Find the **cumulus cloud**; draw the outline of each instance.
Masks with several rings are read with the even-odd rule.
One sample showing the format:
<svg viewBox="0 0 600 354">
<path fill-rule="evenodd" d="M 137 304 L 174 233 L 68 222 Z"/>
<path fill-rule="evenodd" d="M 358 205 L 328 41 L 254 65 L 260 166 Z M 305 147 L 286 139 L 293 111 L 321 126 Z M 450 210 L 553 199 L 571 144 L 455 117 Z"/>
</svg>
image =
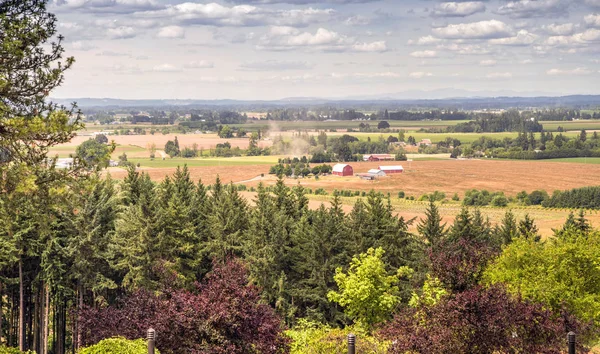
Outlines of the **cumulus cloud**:
<svg viewBox="0 0 600 354">
<path fill-rule="evenodd" d="M 349 26 L 359 26 L 366 25 L 370 23 L 371 23 L 371 19 L 361 15 L 355 15 L 357 16 L 352 16 L 348 18 L 343 23 Z"/>
<path fill-rule="evenodd" d="M 546 44 L 550 46 L 586 46 L 600 42 L 600 29 L 591 28 L 586 30 L 586 31 L 569 36 L 551 36 L 546 40 Z"/>
<path fill-rule="evenodd" d="M 488 60 L 483 60 L 478 63 L 482 66 L 494 66 L 498 63 L 496 62 L 498 61 L 490 59 Z"/>
<path fill-rule="evenodd" d="M 525 30 L 520 30 L 516 36 L 504 38 L 492 39 L 489 42 L 492 44 L 504 45 L 519 46 L 525 46 L 533 44 L 537 40 L 538 36 Z"/>
<path fill-rule="evenodd" d="M 541 28 L 544 30 L 549 34 L 552 35 L 560 35 L 558 36 L 570 35 L 574 33 L 575 31 L 575 25 L 571 23 L 566 23 L 562 24 L 552 24 L 544 26 Z"/>
<path fill-rule="evenodd" d="M 472 44 L 450 43 L 452 44 L 447 44 L 439 45 L 435 48 L 442 50 L 447 50 L 458 54 L 465 55 L 487 55 L 492 53 L 490 49 L 484 46 Z"/>
<path fill-rule="evenodd" d="M 157 37 L 162 38 L 184 38 L 185 36 L 185 31 L 183 27 L 177 26 L 165 26 L 167 27 L 162 27 L 157 34 Z"/>
<path fill-rule="evenodd" d="M 416 40 L 409 40 L 408 43 L 410 45 L 430 45 L 439 43 L 443 40 L 436 38 L 430 35 L 427 36 L 424 36 L 419 38 Z"/>
<path fill-rule="evenodd" d="M 571 69 L 566 69 L 554 68 L 547 71 L 547 75 L 555 76 L 558 75 L 588 75 L 594 72 L 584 67 L 577 67 L 579 68 Z"/>
<path fill-rule="evenodd" d="M 419 78 L 432 77 L 433 75 L 433 74 L 429 72 L 413 72 L 408 75 L 410 78 L 421 79 Z"/>
<path fill-rule="evenodd" d="M 154 0 L 52 0 L 50 4 L 52 10 L 64 11 L 69 10 L 73 10 L 98 13 L 112 13 L 116 14 L 121 13 L 131 13 L 141 11 L 145 11 L 154 10 L 160 8 L 159 4 Z"/>
<path fill-rule="evenodd" d="M 313 65 L 303 61 L 288 61 L 268 60 L 266 61 L 250 62 L 244 63 L 239 66 L 240 69 L 246 71 L 273 71 L 296 70 L 304 70 L 311 69 Z"/>
<path fill-rule="evenodd" d="M 272 26 L 267 34 L 263 35 L 260 39 L 259 49 L 281 51 L 290 50 L 296 48 L 302 48 L 325 51 L 350 51 L 373 52 L 382 52 L 388 50 L 385 41 L 378 41 L 370 43 L 359 43 L 355 39 L 324 28 L 319 28 L 314 34 L 310 32 L 303 32 L 293 27 L 281 26 Z"/>
<path fill-rule="evenodd" d="M 214 63 L 210 61 L 202 60 L 198 60 L 200 61 L 191 61 L 184 65 L 185 68 L 190 69 L 201 69 L 214 68 Z"/>
<path fill-rule="evenodd" d="M 590 27 L 600 27 L 600 14 L 589 14 L 591 15 L 586 15 L 584 18 L 585 24 Z"/>
<path fill-rule="evenodd" d="M 435 51 L 430 50 L 427 50 L 423 51 L 417 51 L 410 53 L 410 56 L 417 58 L 436 58 L 437 56 L 437 52 Z"/>
<path fill-rule="evenodd" d="M 159 65 L 155 66 L 154 66 L 152 70 L 156 72 L 176 72 L 181 71 L 181 69 L 173 65 L 167 63 Z"/>
<path fill-rule="evenodd" d="M 506 72 L 493 72 L 495 73 L 490 73 L 486 75 L 486 78 L 491 79 L 508 79 L 513 77 L 512 73 Z"/>
<path fill-rule="evenodd" d="M 561 17 L 568 16 L 568 9 L 571 3 L 569 0 L 521 0 L 517 1 L 511 1 L 501 6 L 497 9 L 496 13 L 514 18 L 534 18 Z"/>
<path fill-rule="evenodd" d="M 336 12 L 332 9 L 317 9 L 311 8 L 299 9 L 281 10 L 261 8 L 250 5 L 238 5 L 230 7 L 215 3 L 203 4 L 199 3 L 187 2 L 173 5 L 168 5 L 163 9 L 152 11 L 147 11 L 136 13 L 136 16 L 146 18 L 164 18 L 184 24 L 197 25 L 227 26 L 238 27 L 271 25 L 301 27 L 315 23 L 324 22 L 330 20 Z"/>
<path fill-rule="evenodd" d="M 120 27 L 113 28 L 109 28 L 106 32 L 109 38 L 114 39 L 126 39 L 135 37 L 138 33 L 137 32 L 133 27 L 125 26 L 118 26 Z"/>
<path fill-rule="evenodd" d="M 483 2 L 475 1 L 476 2 L 469 1 L 467 2 L 446 2 L 436 5 L 432 12 L 432 16 L 439 17 L 466 17 L 478 13 L 485 12 L 486 8 Z"/>
<path fill-rule="evenodd" d="M 502 21 L 494 20 L 490 20 L 484 21 L 470 23 L 452 24 L 445 27 L 436 28 L 431 31 L 435 34 L 434 35 L 440 38 L 451 39 L 482 39 L 505 38 L 511 36 L 511 30 L 509 26 Z"/>
</svg>

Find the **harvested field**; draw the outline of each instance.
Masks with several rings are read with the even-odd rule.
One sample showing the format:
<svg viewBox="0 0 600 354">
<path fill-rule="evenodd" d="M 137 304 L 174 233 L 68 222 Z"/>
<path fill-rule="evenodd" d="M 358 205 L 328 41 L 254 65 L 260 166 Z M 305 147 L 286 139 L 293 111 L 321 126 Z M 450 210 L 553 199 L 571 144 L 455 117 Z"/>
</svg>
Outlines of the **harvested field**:
<svg viewBox="0 0 600 354">
<path fill-rule="evenodd" d="M 330 191 L 336 189 L 359 190 L 367 190 L 374 189 L 384 192 L 392 193 L 402 191 L 415 197 L 438 190 L 446 193 L 449 197 L 456 193 L 462 196 L 468 189 L 486 189 L 490 191 L 501 191 L 510 196 L 514 196 L 519 192 L 524 190 L 530 192 L 537 189 L 543 189 L 551 193 L 555 190 L 562 190 L 600 184 L 600 165 L 560 162 L 536 161 L 478 160 L 438 160 L 436 161 L 423 161 L 401 162 L 405 169 L 406 173 L 395 175 L 389 175 L 374 181 L 366 181 L 353 177 L 345 177 L 329 176 L 316 179 L 304 179 L 299 181 L 302 185 L 313 189 L 320 188 Z M 354 167 L 354 173 L 362 173 L 382 165 L 393 165 L 398 163 L 359 162 L 350 164 Z M 298 180 L 288 180 L 289 184 L 297 184 Z"/>
<path fill-rule="evenodd" d="M 222 143 L 229 142 L 232 147 L 237 147 L 245 149 L 249 147 L 249 138 L 241 138 L 221 139 L 215 134 L 168 134 L 164 135 L 159 133 L 152 135 L 112 135 L 108 136 L 109 141 L 114 141 L 119 145 L 131 145 L 145 148 L 150 143 L 156 144 L 157 149 L 163 149 L 168 140 L 174 140 L 176 136 L 179 142 L 180 148 L 191 147 L 195 142 L 200 150 L 200 148 L 206 149 L 215 148 L 217 144 Z M 93 137 L 86 135 L 80 135 L 73 138 L 69 143 L 60 145 L 58 147 L 73 147 L 73 151 L 77 145 Z M 270 147 L 273 143 L 270 141 L 259 141 L 259 147 Z"/>
</svg>

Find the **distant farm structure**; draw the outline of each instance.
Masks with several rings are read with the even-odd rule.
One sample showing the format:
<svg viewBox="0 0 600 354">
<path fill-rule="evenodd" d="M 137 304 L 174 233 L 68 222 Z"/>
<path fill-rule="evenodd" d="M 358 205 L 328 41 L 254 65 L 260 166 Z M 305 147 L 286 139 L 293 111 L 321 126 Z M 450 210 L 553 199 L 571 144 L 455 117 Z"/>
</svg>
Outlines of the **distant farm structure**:
<svg viewBox="0 0 600 354">
<path fill-rule="evenodd" d="M 363 155 L 363 160 L 366 161 L 376 161 L 374 162 L 381 161 L 391 161 L 396 160 L 394 156 L 390 154 L 369 154 L 367 155 Z"/>
<path fill-rule="evenodd" d="M 354 173 L 352 166 L 351 166 L 347 164 L 335 164 L 337 165 L 333 166 L 333 172 L 332 170 L 333 175 L 342 176 L 352 176 Z"/>
<path fill-rule="evenodd" d="M 404 172 L 404 168 L 400 165 L 395 165 L 397 166 L 379 166 L 379 170 L 380 170 L 387 174 L 393 174 L 402 173 Z"/>
</svg>

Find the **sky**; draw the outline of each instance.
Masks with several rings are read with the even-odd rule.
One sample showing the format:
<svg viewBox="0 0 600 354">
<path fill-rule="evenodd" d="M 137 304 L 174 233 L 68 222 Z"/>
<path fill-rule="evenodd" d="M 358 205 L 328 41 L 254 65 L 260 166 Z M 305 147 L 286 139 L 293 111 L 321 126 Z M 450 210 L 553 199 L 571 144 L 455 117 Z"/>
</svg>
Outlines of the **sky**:
<svg viewBox="0 0 600 354">
<path fill-rule="evenodd" d="M 58 16 L 58 33 L 63 35 L 66 55 L 75 57 L 76 63 L 66 75 L 66 82 L 52 94 L 57 98 L 186 99 L 239 99 L 268 100 L 294 97 L 349 98 L 401 97 L 416 93 L 423 98 L 439 98 L 441 89 L 448 96 L 511 94 L 526 95 L 600 94 L 600 0 L 498 0 L 445 2 L 437 0 L 229 0 L 196 1 L 175 0 L 50 0 L 49 10 Z"/>
</svg>

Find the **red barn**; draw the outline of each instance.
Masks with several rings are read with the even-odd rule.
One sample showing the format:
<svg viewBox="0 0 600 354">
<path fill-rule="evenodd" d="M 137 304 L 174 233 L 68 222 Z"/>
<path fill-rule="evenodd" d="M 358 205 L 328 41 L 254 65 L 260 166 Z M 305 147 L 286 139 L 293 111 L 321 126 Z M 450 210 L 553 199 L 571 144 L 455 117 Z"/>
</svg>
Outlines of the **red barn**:
<svg viewBox="0 0 600 354">
<path fill-rule="evenodd" d="M 402 173 L 404 172 L 404 168 L 402 166 L 398 165 L 396 166 L 379 166 L 379 169 L 387 174 Z"/>
<path fill-rule="evenodd" d="M 336 164 L 333 168 L 332 174 L 339 176 L 353 176 L 353 167 L 347 164 Z"/>
</svg>

